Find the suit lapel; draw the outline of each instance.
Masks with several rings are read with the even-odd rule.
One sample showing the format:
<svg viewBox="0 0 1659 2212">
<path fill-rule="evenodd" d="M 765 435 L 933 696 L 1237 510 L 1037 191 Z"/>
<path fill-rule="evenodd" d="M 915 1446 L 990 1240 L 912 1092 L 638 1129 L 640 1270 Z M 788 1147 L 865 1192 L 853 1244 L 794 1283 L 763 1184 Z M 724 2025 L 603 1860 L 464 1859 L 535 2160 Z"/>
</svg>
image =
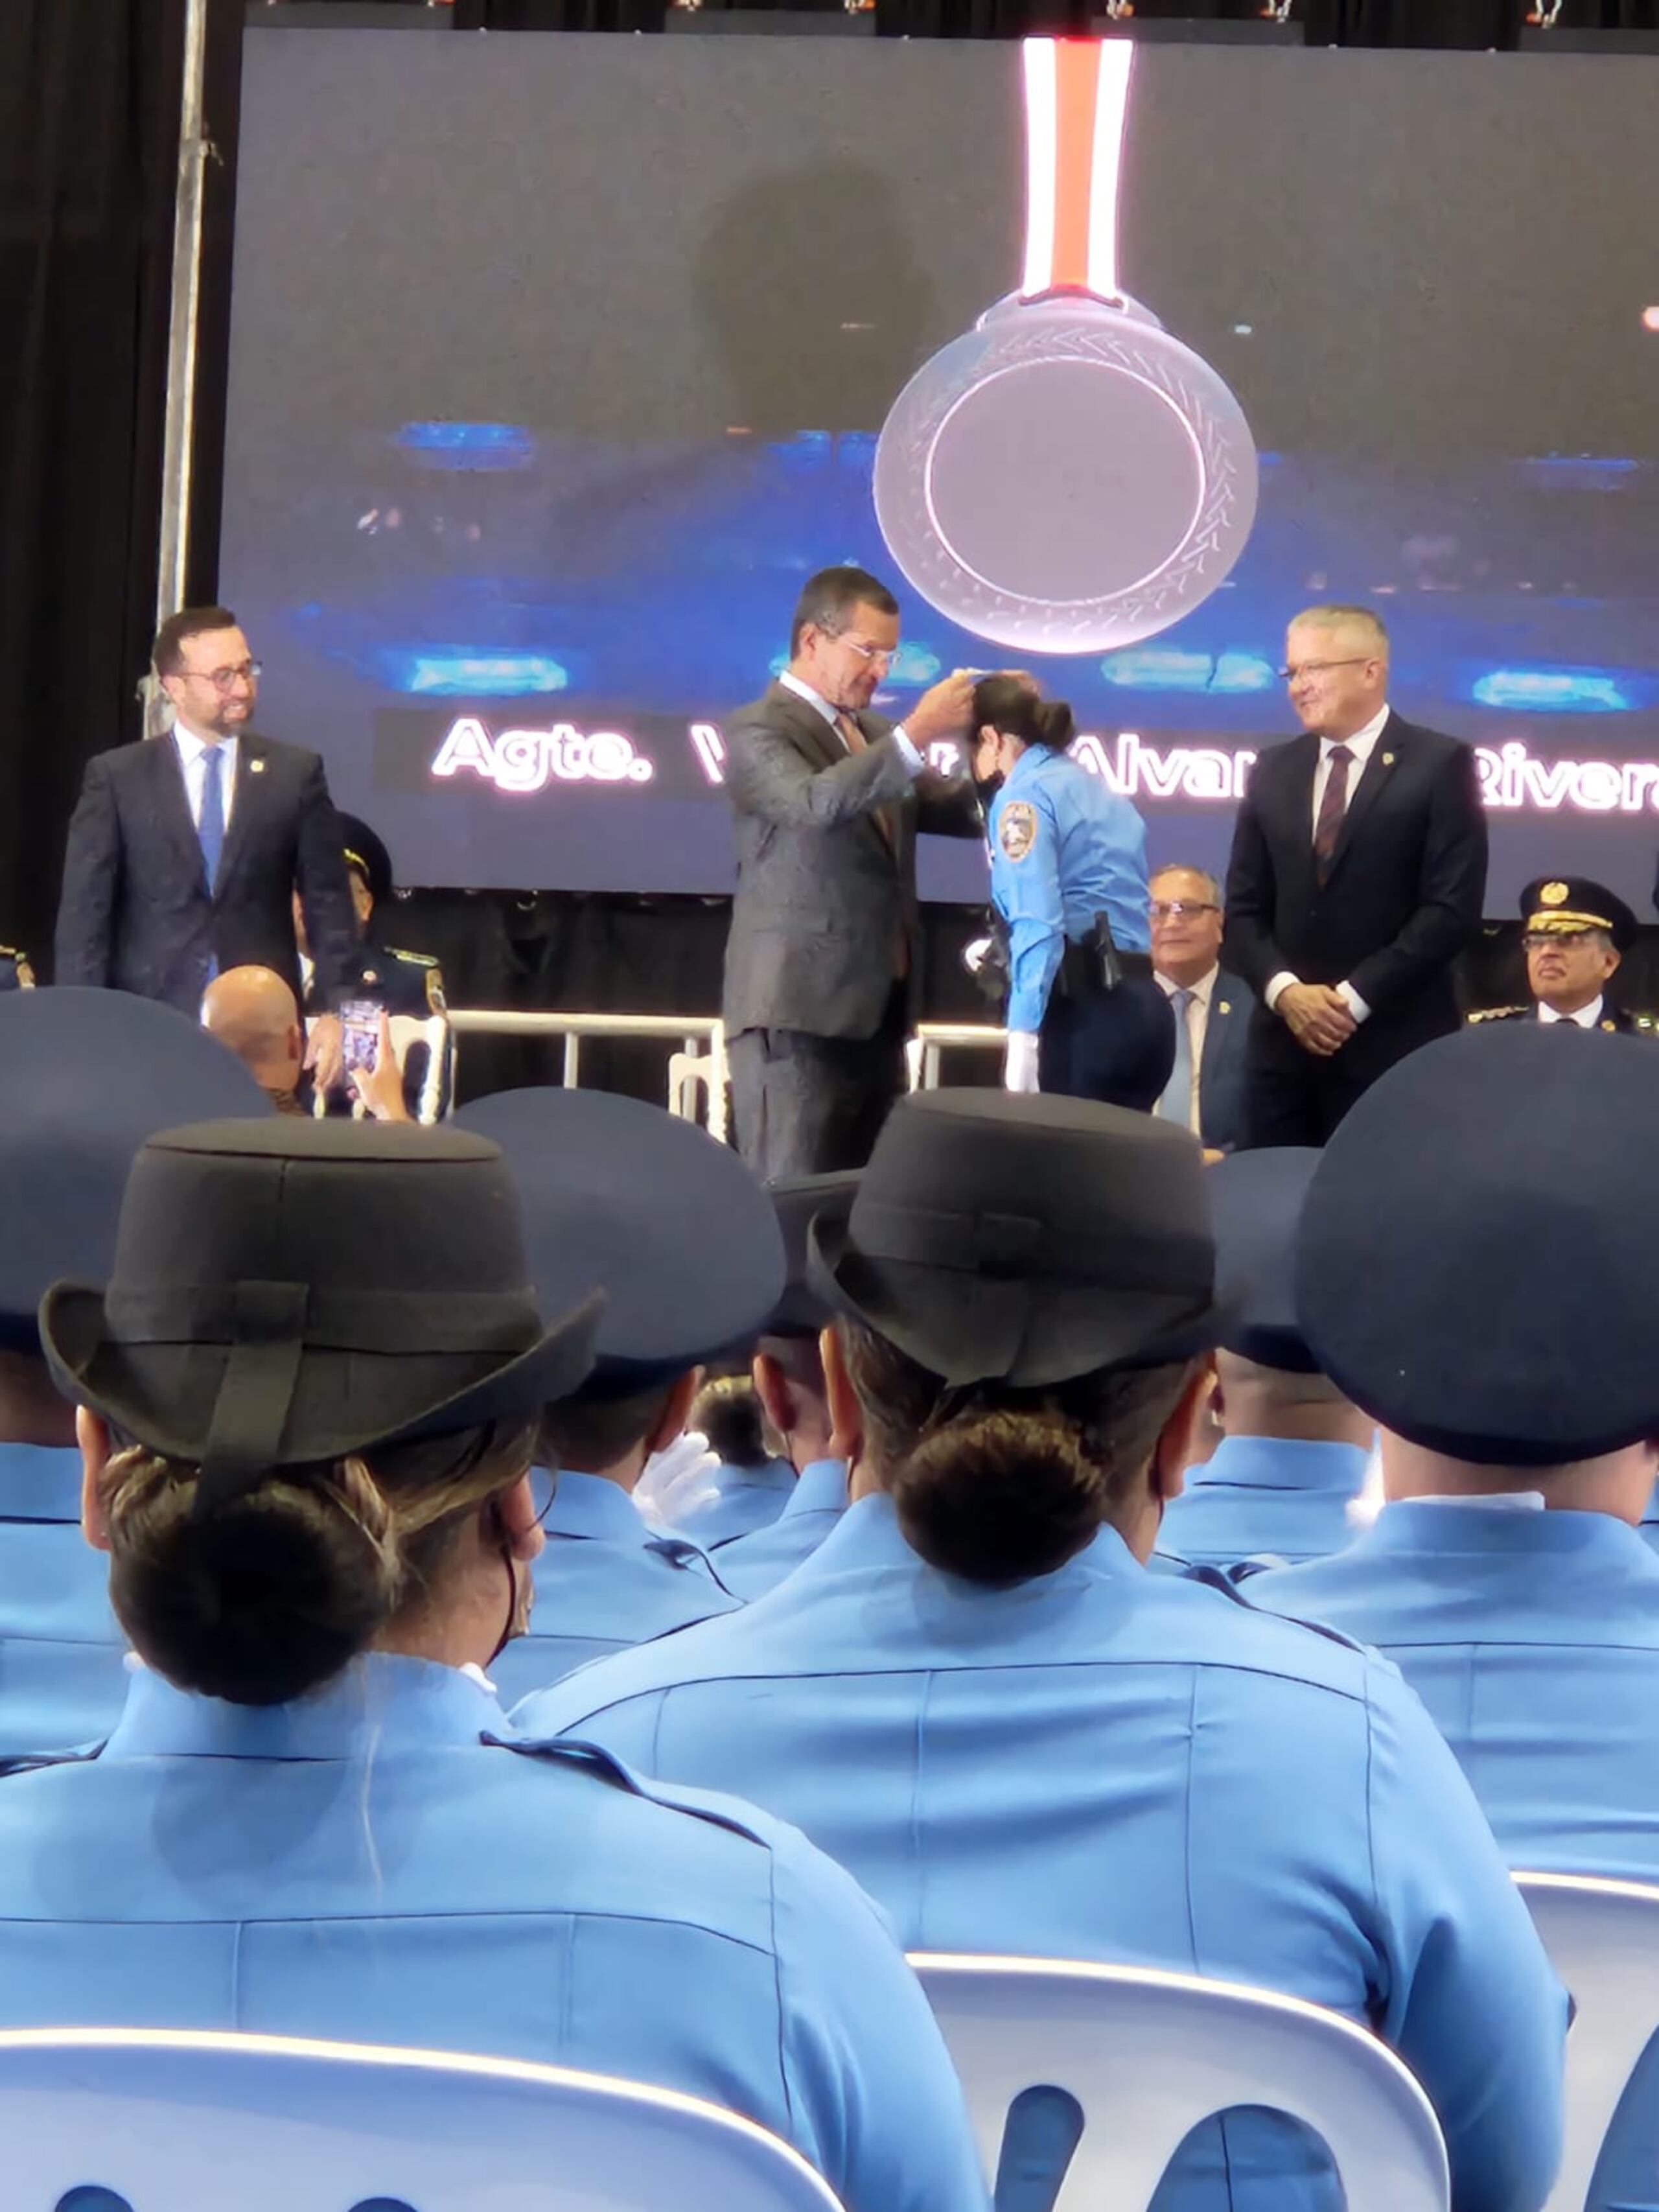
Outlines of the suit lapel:
<svg viewBox="0 0 1659 2212">
<path fill-rule="evenodd" d="M 839 733 L 830 726 L 814 706 L 782 684 L 774 684 L 769 696 L 770 702 L 780 713 L 793 740 L 817 768 L 827 768 L 843 757 L 844 750 Z"/>
<path fill-rule="evenodd" d="M 1288 848 L 1305 873 L 1307 890 L 1312 891 L 1316 879 L 1313 850 L 1314 790 L 1316 774 L 1320 755 L 1320 740 L 1314 735 L 1305 733 L 1290 742 L 1286 750 L 1292 756 L 1285 769 L 1285 803 L 1288 811 Z"/>
<path fill-rule="evenodd" d="M 238 738 L 238 754 L 229 819 L 221 854 L 216 890 L 221 890 L 233 880 L 234 872 L 249 834 L 251 820 L 263 796 L 264 787 L 268 780 L 268 752 L 262 740 L 244 732 Z"/>
<path fill-rule="evenodd" d="M 1351 797 L 1332 857 L 1327 884 L 1334 877 L 1358 829 L 1391 774 L 1395 763 L 1397 719 L 1391 712 L 1376 739 L 1360 779 Z"/>
<path fill-rule="evenodd" d="M 1225 990 L 1222 975 L 1218 972 L 1212 989 L 1200 1065 L 1200 1093 L 1224 1047 L 1227 1029 L 1234 1017 L 1233 1005 Z"/>
<path fill-rule="evenodd" d="M 191 811 L 180 753 L 171 733 L 147 741 L 151 748 L 149 766 L 156 821 L 174 846 L 181 865 L 204 892 L 208 891 L 200 843 Z"/>
</svg>

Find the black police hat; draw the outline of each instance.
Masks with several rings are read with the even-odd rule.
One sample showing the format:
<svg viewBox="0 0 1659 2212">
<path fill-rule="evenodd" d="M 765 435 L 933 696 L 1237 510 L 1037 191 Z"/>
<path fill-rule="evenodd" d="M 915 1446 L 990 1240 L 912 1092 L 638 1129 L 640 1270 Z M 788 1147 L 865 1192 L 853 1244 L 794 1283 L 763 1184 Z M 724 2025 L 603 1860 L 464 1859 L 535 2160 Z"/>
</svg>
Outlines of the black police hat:
<svg viewBox="0 0 1659 2212">
<path fill-rule="evenodd" d="M 67 987 L 14 993 L 0 998 L 0 1174 L 6 1196 L 0 1229 L 0 1339 L 24 1350 L 37 1345 L 35 1315 L 46 1286 L 64 1275 L 99 1280 L 109 1271 L 127 1175 L 143 1143 L 158 1130 L 205 1116 L 269 1118 L 276 1110 L 267 1095 L 234 1054 L 171 1006 L 117 991 Z"/>
<path fill-rule="evenodd" d="M 374 903 L 379 908 L 392 898 L 394 886 L 393 872 L 388 850 L 376 832 L 362 818 L 342 811 L 337 815 L 347 864 L 362 873 Z"/>
<path fill-rule="evenodd" d="M 787 1285 L 768 1326 L 769 1332 L 782 1335 L 817 1335 L 833 1320 L 833 1311 L 808 1281 L 808 1234 L 812 1217 L 821 1210 L 846 1210 L 856 1192 L 859 1178 L 856 1171 L 777 1179 L 768 1186 L 783 1238 L 787 1267 Z"/>
<path fill-rule="evenodd" d="M 563 1318 L 544 1328 L 529 1279 L 517 1193 L 498 1149 L 474 1134 L 406 1125 L 271 1116 L 267 1121 L 216 1121 L 162 1132 L 143 1146 L 129 1179 L 107 1284 L 56 1283 L 40 1305 L 41 1342 L 60 1389 L 151 1449 L 200 1466 L 203 1502 L 240 1495 L 274 1468 L 329 1461 L 381 1443 L 442 1435 L 495 1420 L 527 1420 L 575 1388 L 588 1372 L 599 1298 L 568 1299 Z"/>
<path fill-rule="evenodd" d="M 811 1227 L 811 1282 L 837 1309 L 865 1322 L 928 1371 L 952 1386 L 993 1379 L 1036 1388 L 1105 1368 L 1181 1358 L 1215 1343 L 1220 1319 L 1213 1289 L 1215 1246 L 1200 1148 L 1188 1132 L 1138 1112 L 1062 1097 L 962 1090 L 917 1094 L 900 1102 L 888 1119 L 849 1206 L 820 1212 Z"/>
<path fill-rule="evenodd" d="M 1209 1187 L 1215 1222 L 1218 1289 L 1229 1314 L 1220 1342 L 1224 1349 L 1266 1366 L 1301 1373 L 1316 1372 L 1317 1364 L 1300 1330 L 1295 1304 L 1295 1262 L 1299 1224 L 1306 1194 L 1322 1154 L 1312 1148 L 1281 1147 L 1230 1155 L 1210 1169 Z"/>
<path fill-rule="evenodd" d="M 1528 1023 L 1474 1029 L 1426 1046 L 1396 1065 L 1355 1104 L 1328 1144 L 1304 1204 L 1297 1268 L 1297 1302 L 1304 1333 L 1323 1371 L 1372 1418 L 1425 1448 L 1486 1465 L 1546 1466 L 1600 1455 L 1659 1432 L 1659 1363 L 1653 1358 L 1652 1316 L 1659 1298 L 1659 1181 L 1639 1171 L 1643 1148 L 1659 1121 L 1659 1055 L 1645 1040 L 1591 1032 L 1569 1054 L 1547 1026 Z"/>
<path fill-rule="evenodd" d="M 752 1341 L 768 1322 L 785 1285 L 785 1261 L 779 1226 L 766 1192 L 736 1153 L 691 1122 L 640 1101 L 597 1091 L 544 1086 L 493 1095 L 465 1107 L 454 1121 L 499 1143 L 518 1182 L 525 1208 L 532 1273 L 545 1304 L 564 1304 L 577 1285 L 598 1282 L 608 1294 L 598 1334 L 594 1388 L 644 1389 Z"/>
<path fill-rule="evenodd" d="M 1621 954 L 1635 942 L 1639 926 L 1633 910 L 1609 888 L 1583 877 L 1545 877 L 1531 882 L 1522 894 L 1519 910 L 1528 933 L 1569 935 L 1597 929 L 1606 933 Z"/>
</svg>

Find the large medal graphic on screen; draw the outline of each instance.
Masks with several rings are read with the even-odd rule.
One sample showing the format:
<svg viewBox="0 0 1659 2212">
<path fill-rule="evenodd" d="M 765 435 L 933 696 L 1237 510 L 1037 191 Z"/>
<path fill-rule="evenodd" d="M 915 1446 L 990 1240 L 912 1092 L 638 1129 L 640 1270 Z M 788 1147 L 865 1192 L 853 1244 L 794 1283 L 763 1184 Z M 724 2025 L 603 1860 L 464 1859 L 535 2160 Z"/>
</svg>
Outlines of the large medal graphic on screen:
<svg viewBox="0 0 1659 2212">
<path fill-rule="evenodd" d="M 1024 267 L 1020 285 L 919 370 L 896 398 L 881 432 L 874 467 L 875 511 L 889 551 L 915 591 L 957 624 L 1000 646 L 1060 654 L 1125 648 L 1163 632 L 1203 603 L 1228 575 L 1245 547 L 1256 512 L 1256 445 L 1240 404 L 1214 370 L 1118 285 L 1120 186 L 1135 55 L 1128 40 L 1032 40 L 1023 47 L 1028 184 Z"/>
</svg>

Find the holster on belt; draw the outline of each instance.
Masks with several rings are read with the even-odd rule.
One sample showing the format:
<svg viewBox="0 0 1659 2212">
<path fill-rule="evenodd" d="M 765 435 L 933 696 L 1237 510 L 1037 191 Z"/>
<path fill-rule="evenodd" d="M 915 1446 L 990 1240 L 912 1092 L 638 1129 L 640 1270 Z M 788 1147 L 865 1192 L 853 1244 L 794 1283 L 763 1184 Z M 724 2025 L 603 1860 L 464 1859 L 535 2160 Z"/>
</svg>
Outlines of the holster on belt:
<svg viewBox="0 0 1659 2212">
<path fill-rule="evenodd" d="M 1133 972 L 1140 956 L 1121 953 L 1116 946 L 1108 916 L 1103 913 L 1097 913 L 1089 938 L 1080 941 L 1066 940 L 1055 988 L 1068 997 L 1086 998 L 1109 994 L 1118 988 L 1127 973 Z"/>
</svg>

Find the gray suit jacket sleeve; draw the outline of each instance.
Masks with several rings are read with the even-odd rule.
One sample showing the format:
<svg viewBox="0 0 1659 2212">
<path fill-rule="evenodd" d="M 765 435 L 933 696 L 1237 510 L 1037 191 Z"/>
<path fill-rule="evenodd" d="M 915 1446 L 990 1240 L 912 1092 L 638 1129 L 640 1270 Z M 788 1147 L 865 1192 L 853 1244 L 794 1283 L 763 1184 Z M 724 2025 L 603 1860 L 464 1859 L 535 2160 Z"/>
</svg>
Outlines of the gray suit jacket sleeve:
<svg viewBox="0 0 1659 2212">
<path fill-rule="evenodd" d="M 727 729 L 726 785 L 732 806 L 785 829 L 828 828 L 862 817 L 908 795 L 912 784 L 908 766 L 890 733 L 828 766 L 815 767 L 786 730 L 750 719 L 737 718 Z"/>
<path fill-rule="evenodd" d="M 55 975 L 58 983 L 101 988 L 110 983 L 113 943 L 113 914 L 120 884 L 122 860 L 120 827 L 103 755 L 89 760 L 69 831 L 56 931 Z"/>
</svg>

